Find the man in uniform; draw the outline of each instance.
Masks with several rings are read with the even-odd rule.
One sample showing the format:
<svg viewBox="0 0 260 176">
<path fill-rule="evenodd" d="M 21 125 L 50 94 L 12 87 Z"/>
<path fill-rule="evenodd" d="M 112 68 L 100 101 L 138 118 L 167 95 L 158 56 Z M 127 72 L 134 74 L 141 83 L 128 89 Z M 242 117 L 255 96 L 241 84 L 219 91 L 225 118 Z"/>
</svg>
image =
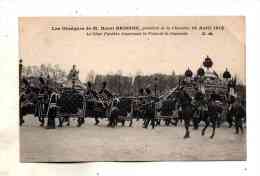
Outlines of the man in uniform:
<svg viewBox="0 0 260 176">
<path fill-rule="evenodd" d="M 105 95 L 107 99 L 109 99 L 113 98 L 113 96 L 111 92 L 106 88 L 107 84 L 105 81 L 102 83 L 102 88 L 99 92 L 99 94 L 101 94 Z"/>
<path fill-rule="evenodd" d="M 190 125 L 190 121 L 193 115 L 193 110 L 191 102 L 192 98 L 189 95 L 184 89 L 182 86 L 180 89 L 179 96 L 179 100 L 181 108 L 181 114 L 185 124 L 184 123 L 186 132 L 184 138 L 186 138 L 190 137 L 189 127 Z"/>
<path fill-rule="evenodd" d="M 95 117 L 95 106 L 98 99 L 98 95 L 96 91 L 93 88 L 91 82 L 87 82 L 87 90 L 84 95 L 86 98 L 86 112 L 87 116 L 94 117 Z"/>
<path fill-rule="evenodd" d="M 93 88 L 91 82 L 88 81 L 87 84 L 87 90 L 85 96 L 86 94 L 87 98 L 93 99 L 93 98 L 97 99 L 98 98 L 97 93 Z"/>
<path fill-rule="evenodd" d="M 233 115 L 235 118 L 235 122 L 236 134 L 239 134 L 239 128 L 240 130 L 243 135 L 243 118 L 245 118 L 246 114 L 245 115 L 245 111 L 239 100 L 240 99 L 236 99 L 234 103 L 232 109 L 233 107 L 232 113 L 233 111 Z"/>
<path fill-rule="evenodd" d="M 55 129 L 56 127 L 55 123 L 55 119 L 57 114 L 57 110 L 58 94 L 56 92 L 52 92 L 54 93 L 51 93 L 50 98 L 50 102 L 48 107 L 47 114 L 48 120 L 46 129 Z"/>
<path fill-rule="evenodd" d="M 203 113 L 204 113 L 203 109 L 204 105 L 204 96 L 202 92 L 197 88 L 196 87 L 195 99 L 195 110 L 193 118 L 194 129 L 198 129 L 199 125 L 199 123 L 201 116 L 203 116 L 202 112 Z"/>
<path fill-rule="evenodd" d="M 228 108 L 227 115 L 227 121 L 229 125 L 229 127 L 230 129 L 233 125 L 233 117 L 234 111 L 233 113 L 234 109 L 233 107 L 235 102 L 235 97 L 233 95 L 229 95 L 227 103 Z"/>
<path fill-rule="evenodd" d="M 76 70 L 76 65 L 73 65 L 73 66 L 68 75 L 68 80 L 74 80 L 72 79 L 77 80 L 79 79 L 79 72 L 80 71 Z"/>
<path fill-rule="evenodd" d="M 98 98 L 102 104 L 102 110 L 103 108 L 106 112 L 107 114 L 108 102 L 108 101 L 112 99 L 113 97 L 112 93 L 106 88 L 107 84 L 108 83 L 104 82 L 102 83 L 102 87 L 98 94 L 98 97 L 100 98 Z M 98 125 L 99 123 L 98 117 L 100 112 L 99 111 L 101 110 L 99 110 L 95 112 L 95 125 Z"/>
<path fill-rule="evenodd" d="M 155 103 L 152 98 L 151 94 L 151 90 L 148 88 L 145 89 L 147 96 L 145 104 L 145 115 L 144 128 L 148 128 L 150 121 L 151 121 L 152 128 L 154 129 L 155 125 Z"/>
</svg>

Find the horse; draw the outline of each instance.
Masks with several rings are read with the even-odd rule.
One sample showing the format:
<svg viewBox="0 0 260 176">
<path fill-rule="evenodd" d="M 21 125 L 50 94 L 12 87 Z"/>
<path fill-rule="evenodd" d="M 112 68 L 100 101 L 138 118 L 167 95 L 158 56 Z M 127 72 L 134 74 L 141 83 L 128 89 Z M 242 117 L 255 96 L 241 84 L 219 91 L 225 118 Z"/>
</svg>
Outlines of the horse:
<svg viewBox="0 0 260 176">
<path fill-rule="evenodd" d="M 207 128 L 210 124 L 211 122 L 212 124 L 212 133 L 210 137 L 212 139 L 214 138 L 216 126 L 217 124 L 218 116 L 223 110 L 219 105 L 218 106 L 216 101 L 211 99 L 211 101 L 210 99 L 207 105 L 208 109 L 209 110 L 205 111 L 203 119 L 202 119 L 205 123 L 206 124 L 204 128 L 202 129 L 201 134 L 203 137 L 205 134 L 205 132 Z"/>
<path fill-rule="evenodd" d="M 107 118 L 109 117 L 109 113 L 111 106 L 111 99 L 105 99 L 98 97 L 85 97 L 86 101 L 85 116 L 86 117 L 91 117 L 95 119 L 95 125 L 98 125 L 100 122 L 99 118 Z"/>
<path fill-rule="evenodd" d="M 169 126 L 171 124 L 175 126 L 177 126 L 178 120 L 179 114 L 178 116 L 179 110 L 178 104 L 176 100 L 177 99 L 161 99 L 163 100 L 158 100 L 160 101 L 156 103 L 156 118 L 157 122 L 156 125 L 160 125 L 162 119 L 164 121 L 166 126 Z M 172 121 L 173 120 L 175 121 Z"/>
<path fill-rule="evenodd" d="M 123 127 L 124 126 L 126 121 L 129 121 L 129 127 L 131 127 L 133 122 L 133 118 L 134 114 L 133 115 L 134 102 L 135 104 L 134 100 L 126 98 L 114 98 L 111 105 L 111 109 L 109 121 L 110 121 L 108 125 L 108 126 L 115 127 L 116 127 L 118 123 L 121 123 Z"/>
<path fill-rule="evenodd" d="M 21 126 L 24 124 L 22 123 L 26 123 L 25 122 L 23 117 L 26 115 L 35 113 L 34 112 L 34 104 L 30 101 L 27 99 L 26 99 L 25 95 L 21 95 L 20 97 L 20 101 L 19 105 L 20 103 L 19 114 L 19 125 Z"/>
<path fill-rule="evenodd" d="M 236 131 L 236 134 L 239 134 L 239 130 L 240 130 L 242 134 L 243 132 L 243 120 L 245 123 L 246 113 L 245 109 L 238 101 L 237 99 L 236 102 L 234 102 L 231 106 L 231 107 L 228 112 L 227 116 L 229 124 L 229 127 L 230 129 L 233 125 L 233 121 L 234 122 Z"/>
<path fill-rule="evenodd" d="M 27 87 L 26 90 L 21 93 L 19 99 L 19 125 L 22 126 L 22 125 L 25 121 L 24 122 L 23 116 L 30 114 L 35 114 L 35 107 L 37 100 L 37 94 L 36 90 L 30 87 Z"/>
<path fill-rule="evenodd" d="M 78 118 L 77 122 L 78 122 L 77 126 L 79 127 L 85 122 L 84 118 L 85 106 L 84 96 L 78 91 L 74 89 L 67 89 L 69 90 L 64 90 L 63 93 L 60 94 L 60 96 L 57 101 L 57 113 L 59 120 L 59 127 L 62 127 L 64 122 L 67 122 L 67 126 L 70 126 L 70 118 Z"/>
</svg>

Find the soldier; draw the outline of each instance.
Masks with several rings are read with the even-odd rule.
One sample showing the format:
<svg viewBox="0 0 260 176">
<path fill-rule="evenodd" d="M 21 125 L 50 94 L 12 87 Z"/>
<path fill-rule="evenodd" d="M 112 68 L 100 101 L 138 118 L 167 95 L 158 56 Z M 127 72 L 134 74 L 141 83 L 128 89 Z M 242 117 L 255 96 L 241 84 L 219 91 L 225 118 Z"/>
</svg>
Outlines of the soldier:
<svg viewBox="0 0 260 176">
<path fill-rule="evenodd" d="M 99 92 L 99 94 L 103 94 L 107 97 L 106 98 L 110 99 L 114 97 L 113 96 L 111 92 L 106 88 L 107 84 L 105 81 L 102 83 L 102 88 Z"/>
<path fill-rule="evenodd" d="M 55 123 L 55 119 L 57 114 L 57 108 L 58 94 L 55 92 L 53 92 L 50 96 L 50 101 L 47 113 L 48 119 L 47 125 L 46 129 L 55 129 L 56 127 Z"/>
<path fill-rule="evenodd" d="M 196 89 L 195 97 L 194 97 L 196 101 L 196 102 L 200 103 L 204 100 L 204 96 L 201 90 L 199 90 L 196 86 L 195 91 Z"/>
<path fill-rule="evenodd" d="M 201 120 L 202 115 L 203 117 L 204 110 L 203 112 L 204 102 L 204 96 L 202 92 L 197 88 L 196 89 L 196 93 L 194 98 L 195 100 L 195 110 L 193 119 L 194 129 L 198 129 L 200 120 Z"/>
<path fill-rule="evenodd" d="M 107 112 L 108 107 L 108 103 L 107 101 L 113 98 L 113 96 L 111 92 L 106 88 L 107 83 L 105 81 L 102 83 L 102 87 L 98 94 L 100 95 L 98 96 L 101 101 L 100 102 L 102 103 L 103 109 Z M 100 121 L 98 119 L 98 114 L 99 113 L 95 114 L 95 125 L 98 125 Z"/>
<path fill-rule="evenodd" d="M 109 118 L 109 122 L 107 126 L 110 127 L 114 127 L 112 128 L 116 127 L 118 119 L 118 118 L 120 111 L 118 107 L 119 103 L 119 99 L 117 98 L 113 101 L 113 105 L 111 109 L 111 114 Z"/>
<path fill-rule="evenodd" d="M 186 138 L 190 137 L 189 127 L 190 125 L 190 121 L 193 115 L 193 107 L 191 103 L 191 99 L 192 100 L 188 93 L 185 91 L 183 87 L 181 87 L 180 90 L 179 94 L 176 96 L 178 96 L 178 100 L 180 104 L 181 108 L 181 115 L 183 119 L 185 124 L 185 128 L 186 132 L 185 133 L 184 138 Z"/>
<path fill-rule="evenodd" d="M 246 116 L 245 111 L 239 100 L 240 99 L 237 99 L 234 104 L 232 108 L 233 108 L 232 113 L 233 111 L 233 115 L 235 118 L 235 122 L 236 134 L 239 134 L 239 128 L 240 130 L 243 135 L 243 118 Z"/>
<path fill-rule="evenodd" d="M 70 71 L 68 76 L 68 80 L 79 80 L 79 70 L 76 70 L 76 65 L 73 65 L 73 67 Z"/>
<path fill-rule="evenodd" d="M 154 129 L 155 125 L 155 102 L 152 100 L 151 91 L 149 88 L 146 88 L 145 90 L 147 94 L 147 98 L 145 104 L 145 113 L 144 117 L 145 119 L 144 124 L 144 128 L 148 128 L 150 121 L 151 121 L 152 128 Z"/>
<path fill-rule="evenodd" d="M 226 117 L 227 117 L 227 121 L 229 125 L 229 127 L 230 129 L 233 125 L 233 117 L 234 111 L 233 113 L 234 109 L 233 107 L 235 102 L 235 97 L 232 95 L 230 95 L 227 102 L 228 109 Z"/>
<path fill-rule="evenodd" d="M 93 88 L 91 82 L 88 81 L 87 84 L 87 90 L 85 95 L 89 98 L 91 99 L 96 98 L 97 99 L 98 98 L 97 93 Z"/>
</svg>

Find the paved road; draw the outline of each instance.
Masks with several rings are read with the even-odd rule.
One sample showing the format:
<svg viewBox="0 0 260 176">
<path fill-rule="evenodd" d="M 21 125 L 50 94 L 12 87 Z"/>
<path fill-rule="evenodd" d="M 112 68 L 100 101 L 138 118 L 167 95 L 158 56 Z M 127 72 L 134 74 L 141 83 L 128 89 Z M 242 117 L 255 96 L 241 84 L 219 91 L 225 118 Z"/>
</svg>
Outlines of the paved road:
<svg viewBox="0 0 260 176">
<path fill-rule="evenodd" d="M 120 161 L 173 160 L 246 160 L 246 134 L 240 135 L 234 134 L 234 128 L 230 129 L 224 126 L 216 130 L 216 135 L 214 139 L 210 139 L 211 129 L 207 131 L 205 136 L 201 136 L 200 131 L 191 130 L 191 138 L 187 139 L 183 139 L 184 131 L 184 127 L 172 127 L 160 126 L 153 130 L 151 128 L 147 130 L 141 127 L 142 121 L 134 122 L 133 127 L 118 127 L 114 129 L 106 127 L 107 121 L 103 119 L 99 126 L 94 126 L 94 119 L 87 119 L 85 124 L 79 128 L 76 127 L 76 121 L 72 121 L 72 126 L 51 130 L 47 130 L 39 126 L 38 121 L 31 116 L 25 116 L 25 125 L 20 128 L 20 160 L 23 162 L 61 162 L 65 161 L 69 162 L 78 161 Z"/>
</svg>

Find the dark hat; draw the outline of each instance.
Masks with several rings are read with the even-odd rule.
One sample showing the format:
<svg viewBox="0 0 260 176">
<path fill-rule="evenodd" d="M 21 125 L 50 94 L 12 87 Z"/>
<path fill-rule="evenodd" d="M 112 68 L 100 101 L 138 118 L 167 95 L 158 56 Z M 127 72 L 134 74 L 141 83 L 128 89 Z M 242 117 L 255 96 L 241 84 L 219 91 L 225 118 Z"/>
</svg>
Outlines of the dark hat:
<svg viewBox="0 0 260 176">
<path fill-rule="evenodd" d="M 88 81 L 87 84 L 87 85 L 90 89 L 92 85 L 90 81 Z"/>
<path fill-rule="evenodd" d="M 140 95 L 144 95 L 144 89 L 142 88 L 140 89 L 139 90 Z"/>
<path fill-rule="evenodd" d="M 41 77 L 39 77 L 39 80 L 41 84 L 45 84 L 45 82 L 43 78 Z"/>
<path fill-rule="evenodd" d="M 146 88 L 145 91 L 147 94 L 150 94 L 151 92 L 150 88 Z"/>
<path fill-rule="evenodd" d="M 104 81 L 102 83 L 103 87 L 106 87 L 107 83 L 108 82 Z"/>
</svg>

